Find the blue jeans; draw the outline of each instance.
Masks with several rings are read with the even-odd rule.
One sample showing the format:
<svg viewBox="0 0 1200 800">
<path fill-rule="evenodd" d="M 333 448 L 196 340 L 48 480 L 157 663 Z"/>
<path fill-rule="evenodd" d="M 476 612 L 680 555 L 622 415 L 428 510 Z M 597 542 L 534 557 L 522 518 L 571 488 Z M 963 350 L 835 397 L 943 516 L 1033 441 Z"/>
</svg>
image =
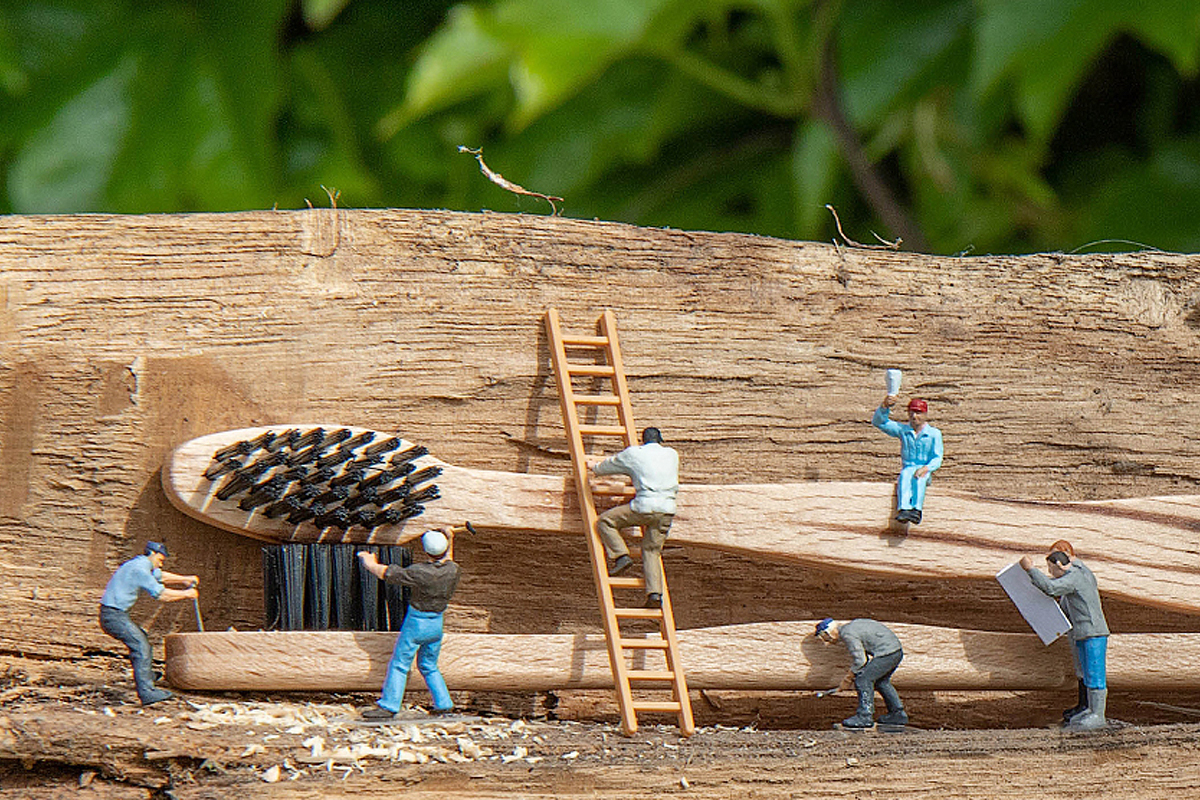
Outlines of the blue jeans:
<svg viewBox="0 0 1200 800">
<path fill-rule="evenodd" d="M 923 504 L 926 488 L 932 473 L 928 473 L 924 476 L 919 478 L 915 476 L 916 471 L 925 465 L 916 464 L 904 466 L 897 480 L 897 509 L 923 509 Z"/>
<path fill-rule="evenodd" d="M 104 632 L 124 643 L 129 649 L 129 658 L 132 664 L 135 684 L 139 698 L 144 702 L 156 693 L 152 670 L 152 650 L 145 631 L 131 620 L 127 612 L 113 607 L 100 605 L 100 626 Z"/>
<path fill-rule="evenodd" d="M 1106 658 L 1107 636 L 1097 636 L 1074 641 L 1077 660 L 1085 687 L 1091 689 L 1106 689 Z"/>
<path fill-rule="evenodd" d="M 379 707 L 394 713 L 400 710 L 405 691 L 408 674 L 415 655 L 418 668 L 432 696 L 435 710 L 448 710 L 454 707 L 446 685 L 437 665 L 443 634 L 443 613 L 425 612 L 409 607 L 405 617 L 388 667 L 381 698 L 377 703 Z"/>
</svg>

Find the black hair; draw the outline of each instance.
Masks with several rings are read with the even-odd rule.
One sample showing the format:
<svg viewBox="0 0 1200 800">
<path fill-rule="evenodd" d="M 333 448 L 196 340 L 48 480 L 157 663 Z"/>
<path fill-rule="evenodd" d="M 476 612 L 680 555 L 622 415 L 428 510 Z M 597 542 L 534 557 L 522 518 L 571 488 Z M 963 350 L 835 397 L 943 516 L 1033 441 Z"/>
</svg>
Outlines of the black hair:
<svg viewBox="0 0 1200 800">
<path fill-rule="evenodd" d="M 1053 551 L 1047 558 L 1047 562 L 1052 562 L 1060 566 L 1066 566 L 1070 561 L 1070 557 L 1065 552 L 1059 551 Z"/>
<path fill-rule="evenodd" d="M 646 427 L 642 433 L 642 438 L 643 444 L 653 443 L 657 443 L 661 444 L 663 441 L 661 433 L 656 427 Z"/>
</svg>

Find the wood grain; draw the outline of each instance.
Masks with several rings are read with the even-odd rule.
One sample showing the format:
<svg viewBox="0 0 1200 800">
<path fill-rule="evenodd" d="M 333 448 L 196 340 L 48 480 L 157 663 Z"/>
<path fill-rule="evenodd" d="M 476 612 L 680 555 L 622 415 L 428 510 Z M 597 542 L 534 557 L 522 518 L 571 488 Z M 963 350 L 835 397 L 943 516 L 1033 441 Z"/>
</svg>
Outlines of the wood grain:
<svg viewBox="0 0 1200 800">
<path fill-rule="evenodd" d="M 0 230 L 0 651 L 75 659 L 92 650 L 124 651 L 95 624 L 96 603 L 110 573 L 149 539 L 166 540 L 173 554 L 167 567 L 200 574 L 204 619 L 209 628 L 254 628 L 263 621 L 259 544 L 188 518 L 167 502 L 157 472 L 177 445 L 208 433 L 296 420 L 319 420 L 399 433 L 459 468 L 551 476 L 568 472 L 560 417 L 541 329 L 546 307 L 557 307 L 571 330 L 590 327 L 604 306 L 616 309 L 637 421 L 658 426 L 681 453 L 684 484 L 890 483 L 898 466 L 897 444 L 868 425 L 888 366 L 905 370 L 904 395 L 923 395 L 945 437 L 948 458 L 929 491 L 929 531 L 937 530 L 952 493 L 1055 502 L 1200 494 L 1200 433 L 1187 414 L 1200 381 L 1200 257 L 1167 253 L 946 257 L 860 250 L 742 235 L 661 230 L 562 218 L 411 210 L 299 211 L 183 215 L 3 217 Z M 710 550 L 692 546 L 666 553 L 678 618 L 693 627 L 844 610 L 936 625 L 979 628 L 1017 626 L 986 581 L 872 577 L 728 555 L 716 575 Z M 492 531 L 489 541 L 466 544 L 469 577 L 459 592 L 472 628 L 547 634 L 595 630 L 595 599 L 580 592 L 586 564 L 550 537 Z M 189 604 L 141 603 L 134 610 L 154 638 L 195 625 Z M 1123 630 L 1195 630 L 1188 616 L 1124 606 Z M 1161 542 L 1190 567 L 1189 543 Z M 1086 550 L 1102 571 L 1103 537 Z M 1039 550 L 1055 537 L 1031 535 Z"/>
<path fill-rule="evenodd" d="M 183 633 L 166 637 L 167 676 L 173 686 L 193 690 L 269 690 L 376 691 L 381 687 L 396 635 L 376 632 L 314 632 Z M 1000 633 L 892 623 L 906 653 L 894 680 L 899 688 L 911 690 L 1048 690 L 1076 684 L 1068 643 L 1061 639 L 1047 648 L 1032 634 Z M 838 683 L 850 666 L 845 647 L 824 644 L 812 635 L 815 620 L 740 625 L 679 631 L 681 655 L 691 690 L 825 690 Z M 519 635 L 448 633 L 444 639 L 439 666 L 451 689 L 478 691 L 541 691 L 613 688 L 602 634 Z M 1200 658 L 1200 634 L 1120 634 L 1109 637 L 1108 682 L 1116 690 L 1198 690 L 1200 681 L 1194 666 Z M 637 654 L 638 669 L 663 669 L 661 653 Z M 411 688 L 425 688 L 415 666 L 410 675 Z"/>
<path fill-rule="evenodd" d="M 1097 575 L 1104 594 L 1140 604 L 1200 615 L 1200 495 L 1076 503 L 1040 503 L 988 499 L 949 490 L 930 498 L 922 525 L 899 528 L 890 524 L 894 491 L 890 484 L 830 483 L 754 485 L 682 485 L 679 512 L 671 532 L 672 543 L 707 547 L 753 557 L 773 556 L 835 571 L 852 571 L 897 578 L 988 579 L 1024 554 L 1045 555 L 1050 542 L 1067 538 Z M 428 528 L 471 521 L 480 530 L 513 530 L 549 534 L 579 534 L 582 525 L 570 478 L 456 468 L 426 455 L 416 465 L 440 465 L 444 471 L 437 481 L 441 494 L 418 519 L 379 528 L 319 529 L 309 521 L 296 525 L 238 509 L 235 498 L 222 502 L 213 497 L 218 484 L 203 477 L 214 452 L 232 443 L 255 438 L 263 432 L 316 426 L 289 424 L 216 433 L 183 444 L 173 452 L 163 470 L 164 489 L 175 507 L 217 527 L 268 541 L 406 543 Z"/>
</svg>

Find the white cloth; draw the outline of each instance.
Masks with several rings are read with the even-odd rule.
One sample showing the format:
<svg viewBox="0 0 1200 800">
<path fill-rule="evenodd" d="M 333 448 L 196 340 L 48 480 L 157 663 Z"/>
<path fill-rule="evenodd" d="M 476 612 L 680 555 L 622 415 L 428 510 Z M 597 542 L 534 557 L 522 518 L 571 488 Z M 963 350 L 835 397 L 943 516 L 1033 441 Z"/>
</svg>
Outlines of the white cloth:
<svg viewBox="0 0 1200 800">
<path fill-rule="evenodd" d="M 640 513 L 654 513 L 675 514 L 678 483 L 679 457 L 674 449 L 653 442 L 646 444 L 632 446 L 598 464 L 593 471 L 598 475 L 626 474 L 632 479 L 636 494 L 630 505 L 633 511 Z"/>
</svg>

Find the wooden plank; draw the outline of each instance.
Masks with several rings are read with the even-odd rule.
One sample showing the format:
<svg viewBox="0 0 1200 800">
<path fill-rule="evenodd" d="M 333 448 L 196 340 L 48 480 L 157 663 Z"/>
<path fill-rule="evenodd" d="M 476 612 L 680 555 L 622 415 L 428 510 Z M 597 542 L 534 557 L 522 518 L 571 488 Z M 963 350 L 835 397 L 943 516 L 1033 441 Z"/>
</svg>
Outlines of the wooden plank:
<svg viewBox="0 0 1200 800">
<path fill-rule="evenodd" d="M 203 434 L 288 420 L 335 420 L 402 434 L 459 467 L 557 476 L 569 470 L 540 318 L 553 305 L 570 325 L 590 325 L 601 308 L 616 302 L 639 419 L 659 427 L 681 454 L 684 485 L 839 481 L 890 482 L 898 465 L 896 445 L 868 425 L 886 367 L 904 368 L 907 392 L 924 396 L 946 437 L 947 459 L 929 491 L 934 504 L 950 493 L 1064 501 L 1200 493 L 1200 428 L 1179 421 L 1200 382 L 1200 255 L 1160 253 L 950 257 L 860 250 L 758 236 L 658 229 L 549 216 L 392 209 L 323 212 L 276 210 L 223 214 L 5 216 L 0 238 L 0 650 L 37 657 L 80 658 L 92 650 L 123 651 L 95 624 L 96 604 L 111 571 L 149 538 L 166 538 L 176 567 L 200 575 L 206 625 L 250 629 L 262 623 L 260 557 L 256 541 L 222 532 L 176 512 L 160 491 L 158 472 L 173 446 Z M 460 597 L 500 632 L 576 630 L 595 625 L 595 606 L 575 597 L 587 565 L 570 563 L 573 547 L 509 529 L 484 541 Z M 712 552 L 691 548 L 666 555 L 678 614 L 694 627 L 827 606 L 830 572 L 772 565 L 772 580 L 710 576 Z M 982 597 L 968 606 L 928 579 L 864 577 L 842 574 L 838 605 L 868 614 L 887 607 L 905 620 L 972 627 L 1003 626 L 1010 607 L 989 576 L 966 588 Z M 195 626 L 188 604 L 142 604 L 134 612 L 157 644 L 163 633 Z M 1181 614 L 1122 604 L 1128 629 L 1189 629 Z M 539 581 L 530 568 L 549 547 L 573 568 Z M 1094 542 L 1085 553 L 1094 563 L 1106 550 Z"/>
<path fill-rule="evenodd" d="M 380 688 L 395 639 L 395 633 L 325 632 L 242 632 L 173 634 L 166 639 L 167 677 L 178 688 L 197 690 L 280 690 L 375 691 Z M 812 636 L 815 620 L 747 624 L 678 631 L 680 655 L 690 689 L 767 690 L 820 690 L 836 684 L 848 669 L 849 659 L 844 647 L 827 645 Z M 1068 642 L 1062 640 L 1046 648 L 1034 634 L 1000 633 L 891 623 L 906 652 L 894 682 L 904 690 L 1038 690 L 1074 686 L 1075 680 Z M 439 664 L 449 686 L 456 691 L 549 691 L 559 689 L 612 689 L 613 685 L 603 634 L 476 634 L 447 632 Z M 1108 643 L 1108 681 L 1113 690 L 1200 690 L 1200 634 L 1113 634 Z M 648 649 L 633 654 L 630 664 L 637 670 L 665 670 L 662 652 Z M 410 686 L 420 689 L 424 685 L 415 669 L 410 672 Z"/>
<path fill-rule="evenodd" d="M 763 558 L 784 559 L 829 569 L 878 574 L 893 578 L 990 579 L 1017 556 L 1043 554 L 1051 541 L 1067 538 L 1098 577 L 1102 594 L 1150 606 L 1200 615 L 1200 495 L 1068 503 L 1009 501 L 938 488 L 929 491 L 923 523 L 902 536 L 889 527 L 894 489 L 890 484 L 816 482 L 760 485 L 680 485 L 679 510 L 671 532 L 671 543 L 701 546 Z M 455 467 L 425 456 L 420 464 L 440 464 L 444 471 L 437 481 L 442 496 L 419 518 L 371 533 L 358 528 L 333 534 L 335 541 L 408 542 L 428 527 L 470 521 L 481 530 L 520 530 L 543 534 L 578 534 L 582 525 L 572 483 L 566 478 Z M 201 476 L 215 449 L 257 435 L 268 428 L 251 428 L 206 436 L 181 445 L 168 460 L 162 474 L 168 497 L 182 511 L 224 529 L 270 540 L 317 541 L 324 535 L 309 523 L 293 527 L 280 520 L 254 519 L 231 504 L 208 504 L 213 484 Z"/>
</svg>

